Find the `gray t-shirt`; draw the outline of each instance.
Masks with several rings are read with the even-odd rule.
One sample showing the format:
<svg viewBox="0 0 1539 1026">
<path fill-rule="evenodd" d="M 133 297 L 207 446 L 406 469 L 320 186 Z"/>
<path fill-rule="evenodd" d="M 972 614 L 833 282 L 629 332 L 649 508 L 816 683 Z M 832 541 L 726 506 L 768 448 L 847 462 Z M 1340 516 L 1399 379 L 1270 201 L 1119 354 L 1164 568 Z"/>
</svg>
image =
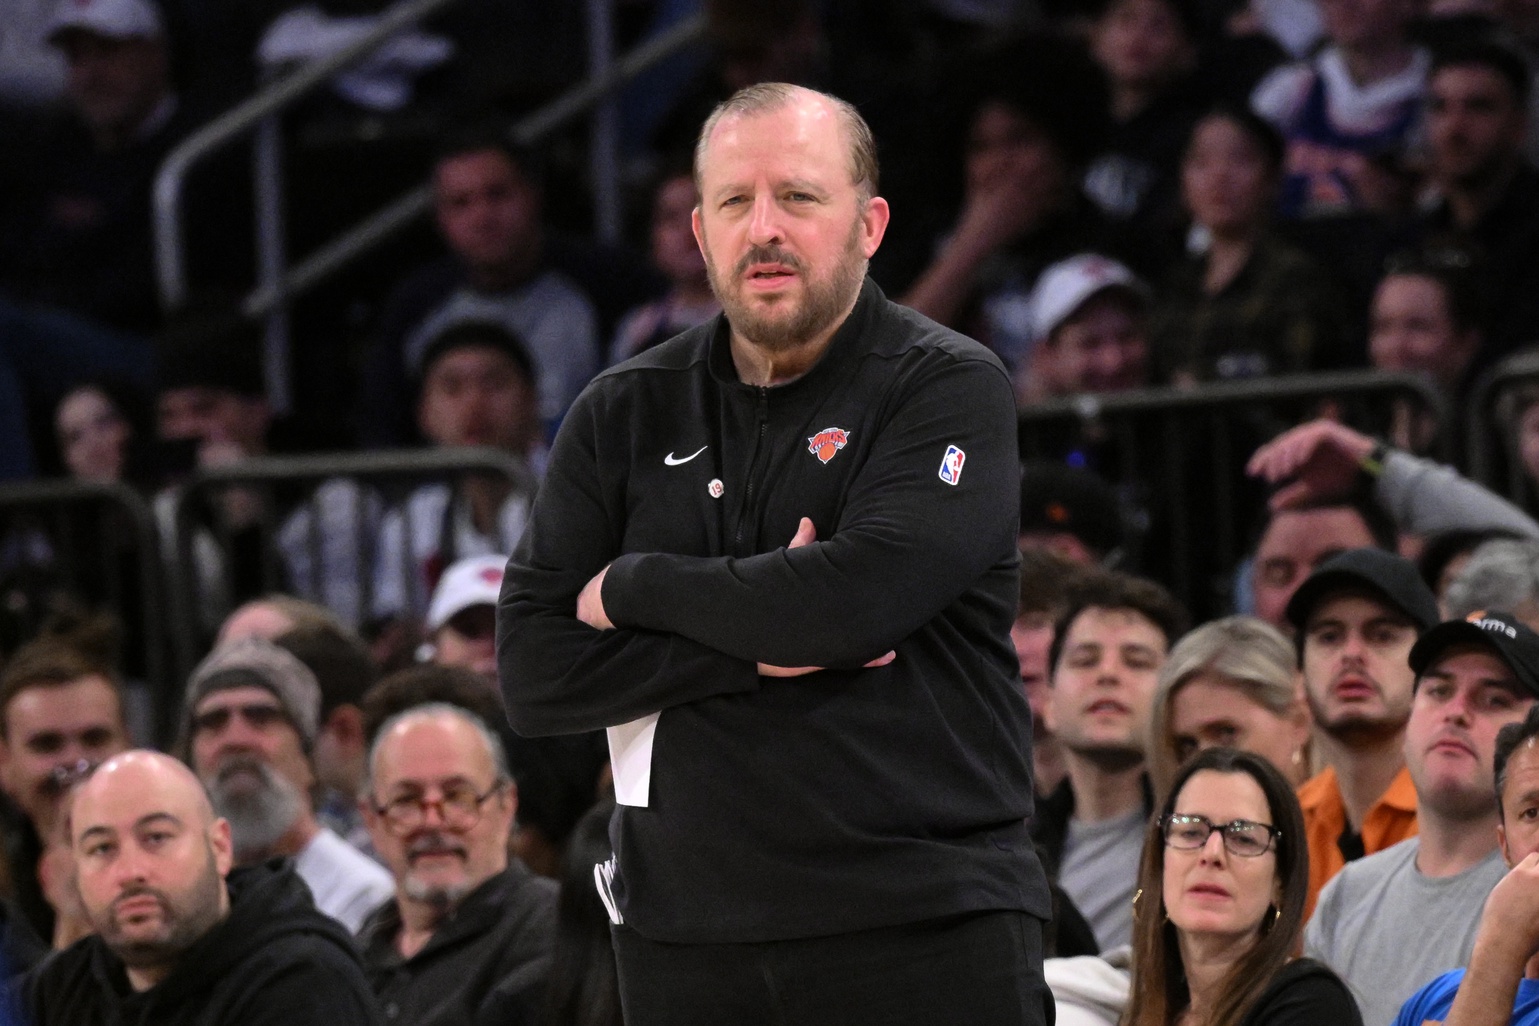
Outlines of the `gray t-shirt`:
<svg viewBox="0 0 1539 1026">
<path fill-rule="evenodd" d="M 1087 823 L 1070 818 L 1057 882 L 1090 924 L 1102 952 L 1131 942 L 1133 914 L 1132 901 L 1136 886 L 1146 821 L 1144 812 L 1139 810 L 1125 816 L 1097 823 Z"/>
<path fill-rule="evenodd" d="M 1362 1009 L 1364 1026 L 1386 1026 L 1393 1022 L 1402 1004 L 1423 985 L 1445 972 L 1468 964 L 1486 896 L 1507 871 L 1498 849 L 1475 866 L 1455 876 L 1434 878 L 1423 875 L 1414 865 L 1420 838 L 1414 837 L 1349 864 L 1326 885 L 1305 931 L 1305 954 L 1328 964 L 1347 982 Z"/>
</svg>

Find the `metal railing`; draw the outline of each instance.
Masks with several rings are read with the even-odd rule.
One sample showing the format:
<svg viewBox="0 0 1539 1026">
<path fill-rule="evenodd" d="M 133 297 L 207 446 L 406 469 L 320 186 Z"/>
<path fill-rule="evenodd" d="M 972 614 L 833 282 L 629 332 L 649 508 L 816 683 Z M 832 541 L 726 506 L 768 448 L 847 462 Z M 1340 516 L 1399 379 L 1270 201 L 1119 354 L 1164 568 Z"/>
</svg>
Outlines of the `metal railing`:
<svg viewBox="0 0 1539 1026">
<path fill-rule="evenodd" d="M 124 670 L 132 678 L 143 678 L 152 709 L 164 712 L 180 683 L 174 673 L 165 600 L 165 570 L 159 526 L 148 500 L 124 484 L 59 480 L 0 484 L 0 538 L 4 542 L 6 571 L 41 570 L 71 598 L 92 610 L 109 610 L 120 618 L 124 631 Z M 168 723 L 159 719 L 145 726 L 164 738 Z"/>
<path fill-rule="evenodd" d="M 188 298 L 187 259 L 181 203 L 188 175 L 199 162 L 249 133 L 257 136 L 254 152 L 259 279 L 242 306 L 247 316 L 267 320 L 268 343 L 264 363 L 271 402 L 282 412 L 288 403 L 286 315 L 288 304 L 352 261 L 411 226 L 431 208 L 431 189 L 425 184 L 410 190 L 290 266 L 283 240 L 282 156 L 278 118 L 285 110 L 324 86 L 337 74 L 364 59 L 399 33 L 456 0 L 401 0 L 382 15 L 377 25 L 353 44 L 290 72 L 192 134 L 169 154 L 158 171 L 153 190 L 156 275 L 162 303 L 167 310 L 179 308 Z M 617 113 L 611 96 L 619 87 L 699 39 L 705 33 L 705 14 L 697 15 L 657 35 L 618 60 L 613 60 L 610 17 L 597 10 L 611 0 L 590 0 L 590 32 L 606 36 L 591 40 L 589 60 L 598 68 L 593 77 L 512 126 L 509 137 L 521 145 L 530 145 L 592 108 L 600 107 L 593 138 L 595 221 L 601 237 L 614 241 L 620 226 Z"/>
<path fill-rule="evenodd" d="M 1134 552 L 1135 560 L 1201 615 L 1222 609 L 1221 581 L 1246 552 L 1264 506 L 1264 488 L 1246 478 L 1243 466 L 1256 447 L 1287 428 L 1316 416 L 1332 415 L 1370 434 L 1383 434 L 1396 402 L 1427 412 L 1435 424 L 1430 453 L 1447 459 L 1455 436 L 1442 395 L 1418 376 L 1364 371 L 1295 376 L 1205 385 L 1191 389 L 1162 388 L 1066 398 L 1031 405 L 1021 411 L 1019 425 L 1022 458 L 1067 459 L 1098 471 L 1118 484 L 1126 514 L 1134 520 L 1134 550 L 1142 533 L 1144 552 Z"/>
<path fill-rule="evenodd" d="M 498 449 L 470 448 L 413 450 L 253 458 L 229 466 L 202 470 L 178 490 L 175 505 L 176 554 L 172 606 L 176 663 L 184 675 L 210 645 L 222 620 L 238 601 L 279 590 L 326 605 L 344 621 L 356 626 L 379 614 L 375 583 L 382 579 L 401 581 L 401 614 L 421 614 L 429 598 L 412 557 L 415 530 L 410 494 L 423 485 L 443 483 L 452 486 L 468 477 L 493 478 L 507 486 L 510 494 L 531 499 L 538 483 L 525 462 Z M 400 532 L 399 566 L 383 567 L 382 535 L 393 517 Z M 242 545 L 252 573 L 243 581 L 233 580 Z M 231 512 L 239 513 L 240 527 L 231 527 Z"/>
<path fill-rule="evenodd" d="M 1539 491 L 1526 473 L 1521 452 L 1521 418 L 1524 407 L 1532 404 L 1530 398 L 1519 393 L 1539 394 L 1539 352 L 1511 358 L 1480 378 L 1470 393 L 1464 427 L 1466 462 L 1469 476 L 1527 509 L 1533 506 Z"/>
</svg>

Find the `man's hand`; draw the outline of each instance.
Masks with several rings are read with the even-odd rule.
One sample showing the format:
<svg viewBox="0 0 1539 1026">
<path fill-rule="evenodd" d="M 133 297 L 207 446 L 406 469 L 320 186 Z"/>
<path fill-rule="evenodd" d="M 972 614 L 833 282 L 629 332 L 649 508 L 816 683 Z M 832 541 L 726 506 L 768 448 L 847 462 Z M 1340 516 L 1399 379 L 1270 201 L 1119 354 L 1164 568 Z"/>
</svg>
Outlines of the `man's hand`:
<svg viewBox="0 0 1539 1026">
<path fill-rule="evenodd" d="M 758 672 L 761 676 L 783 678 L 796 677 L 822 671 L 827 668 L 814 666 L 804 667 L 780 667 L 760 662 L 758 666 Z M 794 549 L 810 544 L 816 540 L 815 526 L 810 518 L 802 517 L 799 522 L 798 528 L 787 548 Z M 877 667 L 886 665 L 895 659 L 895 651 L 890 651 L 885 654 L 865 664 L 865 668 Z"/>
<path fill-rule="evenodd" d="M 1496 884 L 1485 903 L 1470 962 L 1447 1018 L 1446 1026 L 1506 1026 L 1510 1021 L 1519 983 L 1539 948 L 1539 853 L 1530 853 Z"/>
<path fill-rule="evenodd" d="M 1338 498 L 1350 493 L 1364 462 L 1373 453 L 1375 441 L 1333 420 L 1316 420 L 1290 430 L 1258 449 L 1247 465 L 1247 472 L 1273 485 L 1284 485 L 1271 496 L 1270 507 L 1274 510 L 1289 509 L 1315 501 Z"/>
<path fill-rule="evenodd" d="M 605 612 L 601 592 L 602 584 L 609 566 L 607 565 L 585 585 L 578 597 L 576 611 L 577 619 L 598 630 L 614 629 L 614 625 Z"/>
<path fill-rule="evenodd" d="M 1494 887 L 1485 904 L 1476 943 L 1494 947 L 1521 966 L 1539 952 L 1539 853 L 1530 853 L 1516 865 Z"/>
</svg>

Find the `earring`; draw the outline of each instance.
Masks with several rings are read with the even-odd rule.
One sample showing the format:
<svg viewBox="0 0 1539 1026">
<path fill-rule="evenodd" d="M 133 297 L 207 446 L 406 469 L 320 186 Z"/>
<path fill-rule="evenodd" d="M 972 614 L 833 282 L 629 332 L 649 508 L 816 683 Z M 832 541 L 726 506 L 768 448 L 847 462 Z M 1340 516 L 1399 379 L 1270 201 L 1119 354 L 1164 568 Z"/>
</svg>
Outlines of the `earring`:
<svg viewBox="0 0 1539 1026">
<path fill-rule="evenodd" d="M 1263 934 L 1270 933 L 1280 918 L 1280 911 L 1275 904 L 1269 904 L 1268 911 L 1269 917 L 1264 920 L 1262 930 Z"/>
<path fill-rule="evenodd" d="M 1302 748 L 1298 748 L 1293 751 L 1291 761 L 1294 766 L 1301 766 L 1304 761 L 1303 751 Z"/>
</svg>

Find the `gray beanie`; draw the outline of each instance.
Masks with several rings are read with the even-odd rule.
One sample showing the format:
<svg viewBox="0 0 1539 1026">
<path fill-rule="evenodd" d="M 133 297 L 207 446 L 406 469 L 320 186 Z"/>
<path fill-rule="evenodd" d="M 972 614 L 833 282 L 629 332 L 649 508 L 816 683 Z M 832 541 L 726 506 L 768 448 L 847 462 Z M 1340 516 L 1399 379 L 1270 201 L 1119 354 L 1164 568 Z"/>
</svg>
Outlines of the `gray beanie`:
<svg viewBox="0 0 1539 1026">
<path fill-rule="evenodd" d="M 317 735 L 322 701 L 321 691 L 314 673 L 292 653 L 268 640 L 257 638 L 246 638 L 216 648 L 195 669 L 189 679 L 184 698 L 183 737 L 190 740 L 193 711 L 202 699 L 213 692 L 238 687 L 260 687 L 269 691 L 277 698 L 299 734 L 306 752 L 312 747 Z"/>
</svg>

